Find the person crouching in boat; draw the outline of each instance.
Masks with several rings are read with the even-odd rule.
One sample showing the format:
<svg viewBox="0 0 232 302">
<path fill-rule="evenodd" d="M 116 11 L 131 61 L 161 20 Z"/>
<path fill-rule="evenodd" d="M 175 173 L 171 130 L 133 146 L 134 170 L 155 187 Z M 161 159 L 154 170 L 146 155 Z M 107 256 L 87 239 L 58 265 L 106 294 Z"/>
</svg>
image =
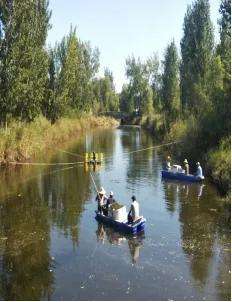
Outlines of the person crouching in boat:
<svg viewBox="0 0 232 302">
<path fill-rule="evenodd" d="M 184 162 L 184 170 L 186 175 L 189 175 L 189 165 L 187 159 L 185 159 Z"/>
<path fill-rule="evenodd" d="M 96 197 L 96 201 L 98 202 L 98 211 L 101 215 L 103 212 L 104 204 L 106 203 L 107 199 L 105 195 L 106 193 L 103 187 L 102 186 Z"/>
<path fill-rule="evenodd" d="M 131 223 L 135 222 L 139 217 L 139 204 L 136 200 L 136 197 L 133 195 L 131 199 L 132 199 L 132 201 L 129 213 L 128 214 L 128 222 Z"/>
<path fill-rule="evenodd" d="M 112 191 L 111 191 L 106 203 L 107 216 L 109 214 L 109 210 L 111 205 L 115 202 L 116 202 L 113 196 L 114 195 Z"/>
<path fill-rule="evenodd" d="M 199 162 L 196 163 L 197 167 L 197 170 L 195 174 L 196 177 L 202 179 L 204 178 L 202 170 L 202 168 Z"/>
</svg>

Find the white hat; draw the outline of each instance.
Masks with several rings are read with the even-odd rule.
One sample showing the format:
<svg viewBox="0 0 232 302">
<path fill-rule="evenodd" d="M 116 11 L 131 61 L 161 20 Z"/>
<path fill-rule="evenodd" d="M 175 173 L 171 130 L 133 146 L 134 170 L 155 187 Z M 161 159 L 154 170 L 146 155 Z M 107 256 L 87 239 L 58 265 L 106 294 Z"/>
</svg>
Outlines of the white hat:
<svg viewBox="0 0 232 302">
<path fill-rule="evenodd" d="M 113 196 L 113 192 L 111 191 L 110 190 L 110 195 Z"/>
<path fill-rule="evenodd" d="M 200 163 L 198 162 L 197 161 L 196 165 L 200 166 Z"/>
<path fill-rule="evenodd" d="M 184 163 L 188 163 L 187 158 L 186 160 L 185 158 Z"/>
<path fill-rule="evenodd" d="M 103 187 L 101 187 L 99 192 L 98 193 L 103 195 L 107 194 L 106 193 Z"/>
</svg>

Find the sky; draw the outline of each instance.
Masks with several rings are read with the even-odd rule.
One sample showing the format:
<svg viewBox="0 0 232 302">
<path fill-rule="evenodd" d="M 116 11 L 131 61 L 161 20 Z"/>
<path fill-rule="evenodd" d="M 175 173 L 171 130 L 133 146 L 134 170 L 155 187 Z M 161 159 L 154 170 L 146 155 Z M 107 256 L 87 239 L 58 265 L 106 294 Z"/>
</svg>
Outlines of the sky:
<svg viewBox="0 0 232 302">
<path fill-rule="evenodd" d="M 52 26 L 48 34 L 48 38 L 47 43 L 53 46 L 56 41 L 60 41 L 64 35 L 68 35 L 71 24 L 77 27 L 77 34 L 82 41 L 90 41 L 92 47 L 98 47 L 100 52 L 100 67 L 98 75 L 101 76 L 104 74 L 104 68 L 108 67 L 113 73 L 115 83 L 117 92 L 120 92 L 122 85 L 126 82 L 125 71 L 125 60 L 130 55 L 144 59 L 156 52 L 162 61 L 165 47 L 174 39 L 178 48 L 183 32 L 183 22 L 187 7 L 187 5 L 192 3 L 192 0 L 50 0 L 50 8 L 52 11 L 52 16 L 50 22 Z M 219 31 L 217 22 L 219 15 L 218 11 L 221 1 L 219 0 L 209 0 L 211 8 L 211 18 L 215 28 L 215 37 L 218 42 L 219 36 Z"/>
</svg>

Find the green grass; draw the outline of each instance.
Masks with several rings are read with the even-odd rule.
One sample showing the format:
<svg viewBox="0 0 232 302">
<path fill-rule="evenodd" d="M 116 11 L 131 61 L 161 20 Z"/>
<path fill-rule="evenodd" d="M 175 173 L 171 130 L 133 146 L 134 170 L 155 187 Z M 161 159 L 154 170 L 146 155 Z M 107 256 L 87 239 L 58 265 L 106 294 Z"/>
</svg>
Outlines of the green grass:
<svg viewBox="0 0 232 302">
<path fill-rule="evenodd" d="M 231 188 L 231 150 L 230 146 L 231 146 L 230 138 L 224 138 L 220 143 L 219 147 L 210 151 L 209 151 L 208 155 L 209 159 L 209 166 L 213 180 L 221 189 L 224 194 L 225 192 L 225 194 L 229 192 Z"/>
<path fill-rule="evenodd" d="M 17 121 L 13 121 L 9 124 L 7 129 L 3 128 L 0 128 L 0 163 L 6 163 L 9 161 L 23 161 L 28 160 L 33 157 L 39 152 L 60 143 L 68 141 L 72 139 L 82 131 L 87 129 L 99 127 L 111 127 L 117 125 L 117 121 L 108 117 L 96 117 L 87 115 L 80 118 L 62 118 L 52 125 L 45 117 L 41 116 L 31 123 L 26 123 Z"/>
</svg>

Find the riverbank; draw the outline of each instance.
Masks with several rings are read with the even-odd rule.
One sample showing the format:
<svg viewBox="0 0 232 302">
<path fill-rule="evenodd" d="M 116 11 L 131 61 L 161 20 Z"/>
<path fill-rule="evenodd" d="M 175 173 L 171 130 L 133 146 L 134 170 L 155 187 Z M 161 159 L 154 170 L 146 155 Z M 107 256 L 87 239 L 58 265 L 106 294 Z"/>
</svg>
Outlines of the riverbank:
<svg viewBox="0 0 232 302">
<path fill-rule="evenodd" d="M 44 117 L 40 116 L 31 123 L 27 123 L 16 121 L 11 122 L 6 129 L 4 128 L 0 128 L 0 164 L 6 164 L 10 162 L 18 162 L 27 161 L 35 157 L 38 153 L 54 146 L 62 142 L 66 142 L 74 138 L 82 132 L 88 129 L 100 127 L 104 128 L 115 127 L 119 124 L 115 119 L 108 117 L 98 117 L 86 115 L 79 118 L 61 118 L 53 125 Z"/>
<path fill-rule="evenodd" d="M 231 158 L 230 137 L 223 137 L 218 145 L 214 145 L 210 142 L 214 139 L 212 132 L 212 137 L 204 136 L 196 120 L 190 118 L 187 120 L 179 120 L 171 124 L 168 130 L 165 126 L 164 116 L 157 114 L 153 114 L 149 116 L 135 117 L 128 120 L 131 124 L 139 125 L 156 137 L 161 142 L 180 141 L 181 143 L 168 148 L 167 152 L 169 152 L 173 158 L 181 162 L 185 158 L 187 158 L 190 164 L 190 172 L 193 173 L 197 161 L 200 161 L 204 169 L 204 173 L 211 181 L 215 185 L 222 196 L 230 196 L 231 182 L 230 172 L 231 170 Z"/>
</svg>

